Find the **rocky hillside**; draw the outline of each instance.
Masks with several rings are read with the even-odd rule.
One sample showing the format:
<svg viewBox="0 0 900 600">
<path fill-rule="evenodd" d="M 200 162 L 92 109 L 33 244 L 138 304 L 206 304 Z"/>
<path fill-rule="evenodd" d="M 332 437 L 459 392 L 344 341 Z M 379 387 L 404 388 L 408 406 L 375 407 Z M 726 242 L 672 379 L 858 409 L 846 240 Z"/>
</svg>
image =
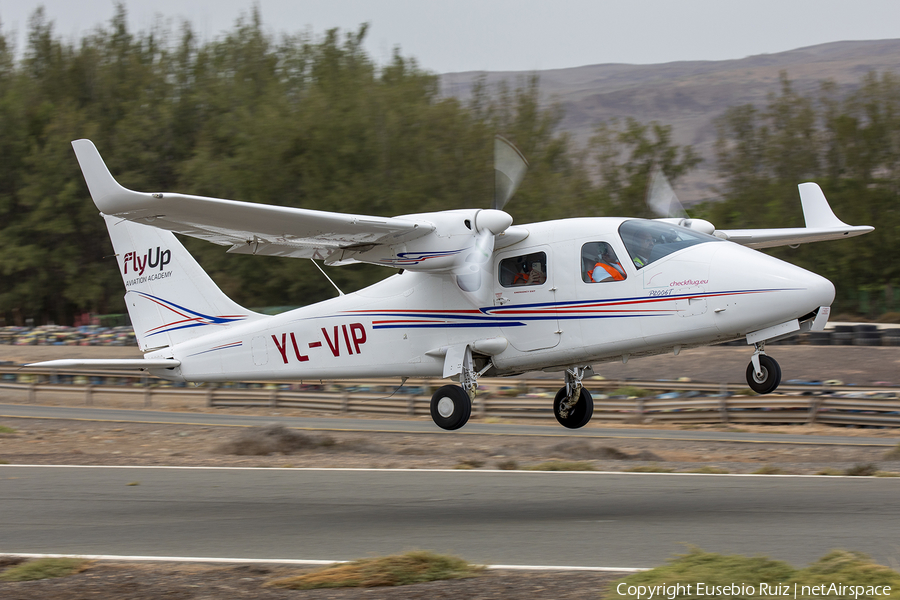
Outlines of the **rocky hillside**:
<svg viewBox="0 0 900 600">
<path fill-rule="evenodd" d="M 738 60 L 676 62 L 650 65 L 604 64 L 539 72 L 542 92 L 547 102 L 557 101 L 565 108 L 564 130 L 571 132 L 579 142 L 586 142 L 597 122 L 617 117 L 622 118 L 630 116 L 644 122 L 656 120 L 672 126 L 676 143 L 693 145 L 705 160 L 699 169 L 680 183 L 677 190 L 685 204 L 716 197 L 714 144 L 717 132 L 712 121 L 729 107 L 749 103 L 764 105 L 768 94 L 778 92 L 780 72 L 785 71 L 799 92 L 814 92 L 823 80 L 832 80 L 840 86 L 849 89 L 857 85 L 863 76 L 871 70 L 900 72 L 900 40 L 834 42 L 780 53 L 753 56 Z M 506 79 L 513 86 L 530 74 L 522 72 L 466 72 L 441 75 L 443 94 L 467 98 L 475 81 L 483 77 L 491 85 Z"/>
</svg>

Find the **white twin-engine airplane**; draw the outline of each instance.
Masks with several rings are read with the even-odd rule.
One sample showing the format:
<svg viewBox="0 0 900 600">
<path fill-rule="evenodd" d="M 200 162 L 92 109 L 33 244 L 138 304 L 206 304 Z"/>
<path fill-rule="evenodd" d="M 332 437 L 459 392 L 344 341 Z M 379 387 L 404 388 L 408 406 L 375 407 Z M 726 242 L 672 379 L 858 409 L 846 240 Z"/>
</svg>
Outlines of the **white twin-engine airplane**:
<svg viewBox="0 0 900 600">
<path fill-rule="evenodd" d="M 431 398 L 431 414 L 438 427 L 453 431 L 468 422 L 478 376 L 507 376 L 535 370 L 564 371 L 565 382 L 552 404 L 559 424 L 574 429 L 586 425 L 593 414 L 593 400 L 581 383 L 594 364 L 658 354 L 742 338 L 755 347 L 747 372 L 748 385 L 759 393 L 771 393 L 781 382 L 781 368 L 764 352 L 765 342 L 825 326 L 834 296 L 834 285 L 820 276 L 751 249 L 857 236 L 873 227 L 851 227 L 837 219 L 816 183 L 799 185 L 806 228 L 719 231 L 706 221 L 695 219 L 572 218 L 514 226 L 510 215 L 501 210 L 523 177 L 528 164 L 511 144 L 498 137 L 495 143 L 496 192 L 492 209 L 451 210 L 386 218 L 316 211 L 170 193 L 138 193 L 117 184 L 91 140 L 72 142 L 92 198 L 105 218 L 127 292 L 125 298 L 143 360 L 55 360 L 28 366 L 140 368 L 167 380 L 195 382 L 391 377 L 444 377 L 460 383 L 441 387 Z M 327 266 L 363 262 L 403 270 L 365 289 L 273 316 L 252 313 L 226 297 L 171 232 L 230 246 L 228 252 L 324 260 Z M 663 179 L 653 183 L 655 202 L 669 203 L 671 190 Z"/>
</svg>

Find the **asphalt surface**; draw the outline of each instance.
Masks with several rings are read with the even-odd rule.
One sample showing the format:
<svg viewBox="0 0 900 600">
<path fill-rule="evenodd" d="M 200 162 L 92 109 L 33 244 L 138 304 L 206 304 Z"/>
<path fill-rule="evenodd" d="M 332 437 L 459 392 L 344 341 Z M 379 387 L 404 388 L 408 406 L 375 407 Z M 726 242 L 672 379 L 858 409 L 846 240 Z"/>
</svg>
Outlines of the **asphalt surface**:
<svg viewBox="0 0 900 600">
<path fill-rule="evenodd" d="M 411 434 L 422 433 L 462 436 L 467 434 L 516 435 L 593 438 L 662 439 L 689 441 L 720 441 L 754 443 L 824 444 L 858 446 L 895 447 L 898 437 L 878 438 L 826 435 L 804 435 L 684 430 L 607 428 L 589 425 L 579 431 L 551 425 L 470 423 L 460 430 L 449 432 L 440 429 L 430 419 L 410 420 L 279 416 L 263 416 L 216 413 L 196 413 L 94 408 L 0 404 L 0 417 L 13 417 L 177 424 L 195 424 L 207 426 L 258 426 L 276 422 L 287 427 L 322 431 L 390 432 Z"/>
<path fill-rule="evenodd" d="M 884 565 L 900 561 L 900 479 L 881 478 L 505 472 L 258 469 L 209 469 L 0 466 L 0 553 L 45 553 L 344 560 L 416 549 L 453 553 L 472 561 L 491 564 L 615 567 L 652 567 L 685 550 L 685 543 L 721 553 L 762 554 L 801 566 L 837 547 L 866 552 Z"/>
</svg>

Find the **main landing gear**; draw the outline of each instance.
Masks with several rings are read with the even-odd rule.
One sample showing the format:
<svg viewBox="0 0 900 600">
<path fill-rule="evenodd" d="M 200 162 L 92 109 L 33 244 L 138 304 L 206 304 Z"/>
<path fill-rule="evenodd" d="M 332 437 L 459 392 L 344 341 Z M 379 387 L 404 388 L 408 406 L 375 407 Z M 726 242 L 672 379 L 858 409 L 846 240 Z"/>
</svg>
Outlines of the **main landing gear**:
<svg viewBox="0 0 900 600">
<path fill-rule="evenodd" d="M 571 429 L 581 428 L 589 422 L 593 413 L 593 401 L 589 392 L 581 386 L 587 367 L 576 367 L 565 371 L 565 377 L 566 385 L 559 390 L 555 397 L 553 407 L 554 414 L 558 422 L 565 427 Z"/>
<path fill-rule="evenodd" d="M 491 367 L 492 363 L 488 361 L 480 371 L 476 371 L 475 365 L 470 348 L 466 347 L 462 354 L 459 375 L 459 385 L 446 385 L 438 389 L 431 398 L 430 411 L 434 423 L 445 430 L 455 430 L 464 426 L 470 417 L 472 406 L 472 400 L 475 396 L 477 385 L 477 379 Z"/>
<path fill-rule="evenodd" d="M 470 350 L 467 348 L 463 356 L 459 378 L 460 385 L 445 385 L 438 389 L 431 398 L 430 411 L 434 423 L 445 430 L 455 430 L 463 427 L 471 416 L 472 402 L 477 386 L 477 378 L 486 372 L 491 366 L 490 361 L 479 372 L 474 369 Z M 582 385 L 582 379 L 591 371 L 591 367 L 574 367 L 566 370 L 565 375 L 566 385 L 559 390 L 554 400 L 553 411 L 558 422 L 566 428 L 577 429 L 586 425 L 591 419 L 593 412 L 593 401 L 591 395 Z"/>
<path fill-rule="evenodd" d="M 472 404 L 468 393 L 462 387 L 455 385 L 444 385 L 432 397 L 430 407 L 432 419 L 438 426 L 446 430 L 456 430 L 466 424 L 470 416 Z"/>
<path fill-rule="evenodd" d="M 764 342 L 756 344 L 756 349 L 747 368 L 746 376 L 749 387 L 755 392 L 759 394 L 767 394 L 773 392 L 779 385 L 781 381 L 782 373 L 780 366 L 775 360 L 765 354 L 764 347 Z"/>
</svg>

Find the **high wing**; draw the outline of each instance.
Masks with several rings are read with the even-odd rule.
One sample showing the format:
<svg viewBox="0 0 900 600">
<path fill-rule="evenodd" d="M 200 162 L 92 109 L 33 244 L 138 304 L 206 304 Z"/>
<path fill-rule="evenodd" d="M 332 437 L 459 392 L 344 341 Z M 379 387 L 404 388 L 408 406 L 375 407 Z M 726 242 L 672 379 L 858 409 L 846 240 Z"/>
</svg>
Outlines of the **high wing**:
<svg viewBox="0 0 900 600">
<path fill-rule="evenodd" d="M 93 200 L 101 212 L 230 247 L 228 252 L 303 258 L 326 259 L 341 250 L 385 244 L 391 245 L 415 239 L 428 234 L 436 228 L 433 224 L 423 220 L 356 215 L 278 206 L 172 193 L 144 193 L 125 189 L 114 179 L 93 143 L 85 138 L 71 142 Z"/>
<path fill-rule="evenodd" d="M 806 227 L 800 228 L 748 229 L 715 230 L 714 236 L 753 248 L 764 248 L 854 237 L 870 232 L 875 228 L 868 226 L 850 226 L 836 217 L 819 186 L 815 183 L 800 183 L 799 188 Z"/>
</svg>

